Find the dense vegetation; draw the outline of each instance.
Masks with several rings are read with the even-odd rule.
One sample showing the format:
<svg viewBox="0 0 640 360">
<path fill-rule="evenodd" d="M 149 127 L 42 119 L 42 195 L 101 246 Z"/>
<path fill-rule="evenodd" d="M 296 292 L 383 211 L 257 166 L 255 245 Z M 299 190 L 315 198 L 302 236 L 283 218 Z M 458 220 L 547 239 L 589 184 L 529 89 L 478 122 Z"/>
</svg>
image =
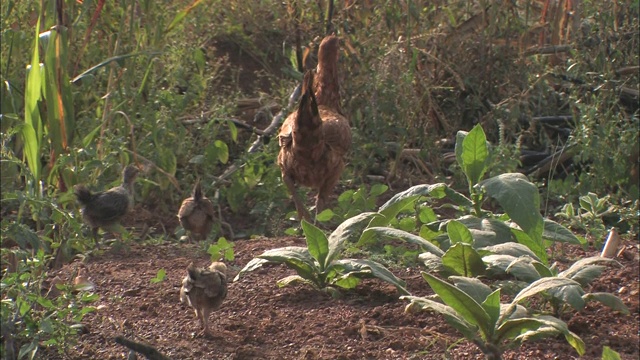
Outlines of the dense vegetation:
<svg viewBox="0 0 640 360">
<path fill-rule="evenodd" d="M 538 271 L 527 283 L 560 276 L 541 269 L 548 266 L 544 251 L 544 231 L 555 225 L 584 246 L 599 246 L 610 227 L 635 236 L 638 230 L 638 111 L 639 1 L 512 1 L 498 6 L 490 1 L 301 2 L 297 1 L 57 1 L 27 2 L 9 0 L 2 7 L 1 111 L 2 161 L 2 330 L 12 332 L 22 358 L 42 344 L 63 347 L 74 333 L 96 296 L 61 286 L 62 297 L 42 296 L 40 286 L 49 269 L 88 252 L 92 245 L 71 191 L 74 184 L 86 183 L 99 190 L 113 186 L 124 164 L 138 163 L 146 170 L 136 185 L 136 202 L 162 219 L 171 218 L 197 178 L 222 211 L 222 217 L 246 235 L 300 233 L 300 223 L 290 220 L 293 207 L 274 162 L 278 149 L 272 134 L 262 133 L 280 110 L 286 113 L 290 95 L 301 79 L 301 53 L 313 54 L 321 36 L 332 31 L 342 38 L 341 68 L 343 108 L 352 123 L 354 143 L 334 207 L 318 215 L 318 221 L 331 228 L 364 212 L 378 213 L 360 240 L 390 236 L 438 246 L 419 258 L 440 275 L 475 276 L 442 266 L 447 252 L 468 247 L 477 254 L 461 258 L 470 263 L 480 259 L 480 273 L 499 266 L 481 258 L 486 256 L 476 236 L 467 237 L 475 222 L 466 216 L 520 225 L 512 240 L 526 245 Z M 524 180 L 535 194 L 538 217 L 519 217 L 500 196 L 501 186 Z M 348 276 L 338 276 L 343 264 L 317 262 L 324 253 L 305 249 L 305 258 L 322 266 L 308 271 L 322 274 L 317 287 L 333 284 L 355 286 Z M 478 343 L 491 348 L 500 346 L 492 328 L 504 320 L 499 293 L 486 293 L 488 320 Z M 183 230 L 164 226 L 160 219 L 149 232 L 151 240 L 175 239 Z M 424 273 L 436 293 L 456 293 L 455 286 Z M 306 222 L 302 229 L 312 244 L 326 244 L 327 237 Z M 401 288 L 401 282 L 380 265 L 382 275 Z M 581 344 L 556 323 L 558 330 L 580 348 Z M 547 286 L 545 296 L 552 302 L 558 299 Z M 411 198 L 393 194 L 411 188 Z M 363 268 L 352 268 L 352 274 L 364 275 Z M 445 198 L 451 199 L 452 206 L 439 206 Z M 392 200 L 381 207 L 380 196 Z M 426 301 L 408 298 L 423 307 Z M 537 330 L 549 330 L 549 321 Z"/>
</svg>

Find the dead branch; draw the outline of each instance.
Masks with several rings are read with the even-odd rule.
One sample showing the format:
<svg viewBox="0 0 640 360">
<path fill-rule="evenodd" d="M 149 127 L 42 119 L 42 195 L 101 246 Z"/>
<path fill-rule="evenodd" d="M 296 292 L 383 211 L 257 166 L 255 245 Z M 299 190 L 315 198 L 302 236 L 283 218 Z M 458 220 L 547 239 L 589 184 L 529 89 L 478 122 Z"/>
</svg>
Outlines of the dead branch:
<svg viewBox="0 0 640 360">
<path fill-rule="evenodd" d="M 576 148 L 571 148 L 563 147 L 543 160 L 537 165 L 528 170 L 525 174 L 531 177 L 535 178 L 539 178 L 560 164 L 570 159 L 574 156 L 576 152 Z"/>
<path fill-rule="evenodd" d="M 298 100 L 301 92 L 301 84 L 299 84 L 293 91 L 289 98 L 287 106 L 281 109 L 272 120 L 272 121 L 268 127 L 261 131 L 256 140 L 251 145 L 247 151 L 250 154 L 254 153 L 261 149 L 262 145 L 268 143 L 270 138 L 279 128 L 291 109 Z M 218 183 L 225 180 L 244 165 L 236 161 L 235 163 L 231 164 L 223 174 L 219 176 L 213 181 L 212 186 L 214 186 Z"/>
<path fill-rule="evenodd" d="M 570 51 L 573 48 L 569 45 L 556 45 L 552 46 L 548 46 L 536 47 L 529 49 L 524 52 L 524 56 L 539 55 L 549 55 L 566 52 Z"/>
<path fill-rule="evenodd" d="M 118 336 L 114 339 L 115 342 L 128 348 L 143 355 L 150 360 L 172 360 L 168 357 L 167 357 L 161 353 L 155 348 L 149 345 L 141 343 L 126 339 L 122 336 Z"/>
</svg>

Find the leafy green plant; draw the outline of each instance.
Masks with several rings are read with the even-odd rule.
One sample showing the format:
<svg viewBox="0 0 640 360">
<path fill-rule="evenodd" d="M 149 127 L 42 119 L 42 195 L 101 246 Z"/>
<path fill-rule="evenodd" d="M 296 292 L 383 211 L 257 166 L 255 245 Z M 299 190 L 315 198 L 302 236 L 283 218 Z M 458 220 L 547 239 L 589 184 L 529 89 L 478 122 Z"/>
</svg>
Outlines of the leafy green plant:
<svg viewBox="0 0 640 360">
<path fill-rule="evenodd" d="M 366 186 L 362 186 L 356 190 L 347 190 L 338 197 L 337 206 L 332 209 L 325 209 L 315 218 L 320 222 L 327 222 L 337 218 L 341 222 L 358 214 L 366 212 L 374 211 L 376 207 L 378 197 L 383 194 L 388 190 L 388 186 L 383 184 L 374 184 L 368 191 Z"/>
<path fill-rule="evenodd" d="M 45 295 L 41 295 L 41 287 L 46 274 L 46 265 L 48 257 L 42 249 L 32 256 L 26 252 L 18 252 L 17 257 L 16 268 L 3 274 L 1 282 L 3 297 L 1 304 L 2 326 L 4 341 L 4 355 L 8 358 L 33 358 L 41 347 L 56 347 L 60 355 L 73 343 L 75 336 L 81 329 L 81 321 L 85 315 L 97 309 L 89 304 L 98 300 L 98 295 L 90 292 L 93 288 L 81 283 L 75 286 L 53 281 L 50 291 Z M 3 248 L 3 256 L 6 255 Z"/>
<path fill-rule="evenodd" d="M 509 274 L 516 278 L 521 284 L 511 284 L 510 288 L 519 289 L 531 283 L 544 278 L 564 278 L 573 280 L 577 283 L 572 286 L 566 286 L 550 289 L 542 294 L 549 302 L 555 315 L 560 316 L 567 304 L 577 311 L 582 310 L 589 301 L 596 301 L 624 314 L 629 314 L 629 311 L 620 298 L 610 293 L 602 292 L 588 293 L 583 290 L 600 276 L 605 267 L 601 264 L 619 264 L 614 260 L 597 256 L 580 259 L 574 263 L 566 270 L 559 272 L 555 266 L 547 266 L 529 255 L 515 256 L 507 254 L 493 254 L 483 257 L 483 261 L 487 264 L 487 275 L 494 278 Z"/>
<path fill-rule="evenodd" d="M 572 203 L 565 204 L 560 212 L 556 213 L 556 216 L 570 221 L 571 226 L 587 231 L 594 239 L 598 248 L 602 245 L 602 239 L 607 232 L 603 219 L 604 217 L 614 212 L 615 208 L 609 202 L 609 196 L 599 197 L 595 194 L 590 192 L 586 195 L 579 197 L 579 209 L 575 209 Z"/>
<path fill-rule="evenodd" d="M 154 284 L 159 283 L 164 281 L 166 277 L 166 270 L 162 268 L 160 269 L 159 269 L 155 277 L 150 280 L 150 282 Z"/>
<path fill-rule="evenodd" d="M 229 241 L 224 237 L 220 237 L 215 244 L 210 245 L 207 251 L 211 256 L 211 261 L 213 262 L 218 261 L 222 258 L 227 261 L 233 261 L 235 257 L 234 254 L 234 243 Z"/>
<path fill-rule="evenodd" d="M 442 314 L 448 323 L 481 349 L 488 360 L 500 360 L 505 348 L 519 346 L 525 341 L 534 340 L 557 335 L 563 335 L 569 344 L 581 355 L 585 352 L 584 342 L 575 334 L 569 330 L 567 325 L 560 319 L 546 315 L 532 315 L 519 303 L 532 296 L 558 287 L 575 285 L 575 281 L 569 279 L 547 278 L 536 281 L 518 293 L 510 303 L 502 304 L 500 298 L 500 289 L 492 291 L 490 287 L 473 278 L 453 277 L 454 285 L 427 273 L 423 272 L 423 276 L 438 297 L 438 301 L 423 297 L 405 296 L 400 297 L 411 302 L 406 310 L 428 309 Z"/>
<path fill-rule="evenodd" d="M 364 213 L 346 220 L 332 232 L 328 238 L 320 229 L 303 220 L 302 225 L 308 247 L 293 246 L 268 250 L 250 261 L 239 273 L 233 281 L 237 281 L 245 273 L 256 270 L 266 263 L 274 263 L 283 264 L 296 271 L 297 275 L 286 277 L 277 281 L 279 286 L 284 286 L 294 283 L 305 283 L 334 295 L 339 295 L 337 288 L 352 289 L 364 278 L 377 278 L 394 285 L 401 294 L 408 294 L 404 281 L 398 278 L 385 267 L 377 262 L 367 259 L 343 259 L 339 257 L 347 241 L 357 237 L 362 229 L 377 213 Z"/>
<path fill-rule="evenodd" d="M 473 251 L 466 251 L 467 247 L 478 248 L 511 242 L 516 242 L 526 246 L 544 263 L 548 262 L 544 241 L 557 241 L 579 244 L 579 240 L 568 229 L 553 221 L 542 217 L 539 209 L 540 201 L 537 187 L 520 173 L 503 174 L 484 180 L 482 178 L 487 169 L 489 161 L 489 150 L 483 130 L 477 125 L 470 133 L 459 132 L 456 144 L 456 157 L 468 181 L 470 196 L 467 197 L 443 183 L 428 185 L 418 185 L 397 194 L 380 207 L 379 212 L 395 217 L 401 211 L 410 207 L 420 199 L 435 200 L 449 199 L 453 203 L 448 205 L 464 215 L 458 218 L 450 220 L 434 220 L 421 226 L 420 235 L 439 249 L 435 252 L 432 245 L 424 249 L 438 255 L 454 246 L 458 257 L 462 253 L 479 258 Z M 390 232 L 381 228 L 391 223 L 391 218 L 386 216 L 372 221 L 371 228 L 364 232 L 359 244 L 365 244 L 380 236 L 389 237 Z M 483 205 L 490 198 L 495 199 L 505 212 L 504 214 L 496 213 L 483 209 Z M 393 233 L 398 239 L 415 241 L 415 235 L 403 231 Z M 423 216 L 424 219 L 434 219 L 434 216 Z"/>
<path fill-rule="evenodd" d="M 620 360 L 622 359 L 619 353 L 614 350 L 613 350 L 608 346 L 604 346 L 603 349 L 602 356 L 602 360 Z"/>
</svg>

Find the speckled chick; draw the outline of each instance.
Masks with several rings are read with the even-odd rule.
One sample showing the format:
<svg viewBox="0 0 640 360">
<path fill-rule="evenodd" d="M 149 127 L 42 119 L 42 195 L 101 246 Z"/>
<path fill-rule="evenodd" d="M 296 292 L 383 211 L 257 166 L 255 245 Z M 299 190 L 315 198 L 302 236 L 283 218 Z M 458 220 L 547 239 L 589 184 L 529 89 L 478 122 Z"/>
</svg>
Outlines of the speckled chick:
<svg viewBox="0 0 640 360">
<path fill-rule="evenodd" d="M 181 302 L 193 308 L 198 319 L 204 330 L 205 336 L 211 336 L 211 332 L 208 323 L 209 314 L 214 310 L 218 309 L 227 295 L 227 278 L 226 273 L 227 269 L 225 264 L 221 262 L 213 262 L 207 269 L 197 267 L 191 262 L 187 269 L 187 275 L 183 280 L 180 292 L 180 298 Z"/>
</svg>

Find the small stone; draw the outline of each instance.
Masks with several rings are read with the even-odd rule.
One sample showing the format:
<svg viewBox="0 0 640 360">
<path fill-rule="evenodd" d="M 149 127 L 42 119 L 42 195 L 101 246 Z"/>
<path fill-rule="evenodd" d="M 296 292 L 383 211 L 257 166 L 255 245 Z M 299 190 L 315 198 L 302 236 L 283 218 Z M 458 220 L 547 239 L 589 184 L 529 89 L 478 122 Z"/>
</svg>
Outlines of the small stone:
<svg viewBox="0 0 640 360">
<path fill-rule="evenodd" d="M 123 296 L 130 297 L 135 297 L 139 295 L 140 291 L 140 289 L 138 288 L 134 289 L 129 289 L 125 291 L 124 290 Z"/>
</svg>

